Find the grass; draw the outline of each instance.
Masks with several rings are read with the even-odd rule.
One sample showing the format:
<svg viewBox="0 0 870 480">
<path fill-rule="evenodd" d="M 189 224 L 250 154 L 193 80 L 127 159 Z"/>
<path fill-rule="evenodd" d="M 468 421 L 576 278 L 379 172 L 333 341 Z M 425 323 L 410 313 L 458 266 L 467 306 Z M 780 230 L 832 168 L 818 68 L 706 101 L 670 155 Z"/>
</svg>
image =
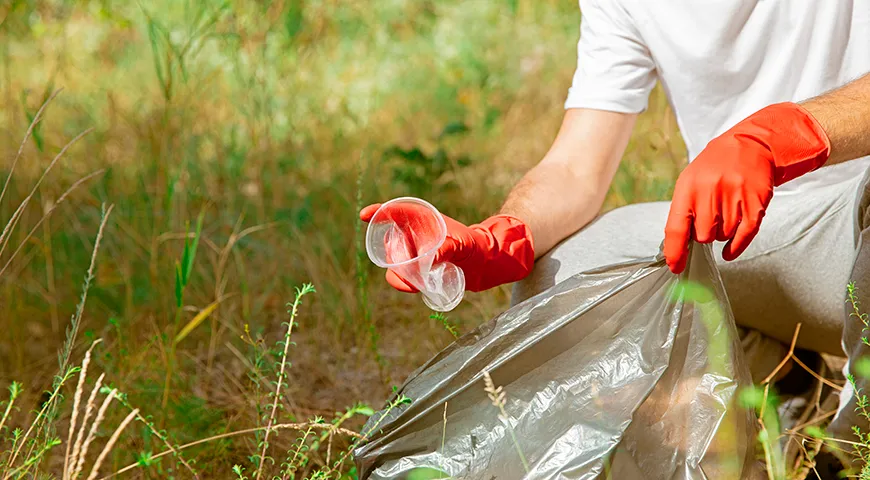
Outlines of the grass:
<svg viewBox="0 0 870 480">
<path fill-rule="evenodd" d="M 499 411 L 499 420 L 505 423 L 513 444 L 520 459 L 526 474 L 530 472 L 529 465 L 517 440 L 516 435 L 510 423 L 510 419 L 505 410 L 506 398 L 506 394 L 501 386 L 496 387 L 489 373 L 490 372 L 483 371 L 484 386 L 484 390 L 495 408 Z"/>
<path fill-rule="evenodd" d="M 36 472 L 69 478 L 352 478 L 350 452 L 369 433 L 358 429 L 395 384 L 460 334 L 508 307 L 508 288 L 468 296 L 450 317 L 428 313 L 418 298 L 393 292 L 366 259 L 356 213 L 362 205 L 402 195 L 422 196 L 461 221 L 474 222 L 494 212 L 513 183 L 546 152 L 556 131 L 574 65 L 579 16 L 575 4 L 552 0 L 442 1 L 252 1 L 9 1 L 0 6 L 0 154 L 6 159 L 0 205 L 0 301 L 6 314 L 0 320 L 0 382 L 10 393 L 0 408 L 0 478 L 40 478 Z M 633 202 L 667 199 L 686 153 L 662 89 L 657 88 L 639 122 L 605 204 L 605 210 Z M 787 434 L 808 441 L 831 442 L 814 423 L 798 432 L 781 432 L 768 389 L 755 398 L 768 437 L 761 440 L 776 478 L 810 472 L 812 454 L 793 468 L 782 463 L 777 440 Z M 300 316 L 298 300 L 317 289 Z M 855 449 L 867 457 L 866 432 Z M 505 393 L 490 385 L 495 402 Z M 400 396 L 387 409 L 410 401 Z M 857 319 L 868 323 L 854 302 Z"/>
<path fill-rule="evenodd" d="M 359 206 L 401 195 L 420 195 L 459 220 L 475 222 L 495 211 L 512 184 L 545 153 L 557 129 L 573 69 L 579 17 L 575 4 L 552 1 L 441 2 L 394 0 L 384 2 L 338 1 L 271 2 L 235 1 L 73 2 L 12 0 L 0 5 L 0 156 L 6 159 L 0 215 L 8 228 L 0 238 L 0 329 L 0 384 L 13 390 L 0 425 L 0 437 L 22 445 L 15 468 L 34 458 L 27 471 L 62 472 L 70 437 L 86 440 L 92 424 L 73 416 L 75 369 L 90 343 L 102 339 L 89 358 L 90 369 L 103 374 L 99 389 L 86 380 L 79 408 L 110 398 L 82 469 L 91 468 L 117 426 L 126 425 L 99 466 L 101 475 L 124 470 L 123 478 L 187 477 L 186 461 L 201 478 L 246 477 L 275 473 L 280 478 L 349 474 L 348 452 L 371 405 L 381 405 L 392 387 L 454 338 L 508 307 L 508 288 L 470 295 L 450 317 L 431 317 L 418 298 L 393 292 L 360 250 Z M 605 207 L 666 198 L 686 155 L 663 92 L 657 89 L 640 120 Z M 293 286 L 311 282 L 317 290 L 293 330 L 292 369 L 284 353 L 288 318 L 283 305 L 294 296 Z M 89 273 L 83 296 L 81 275 Z M 65 332 L 64 315 L 74 318 Z M 37 433 L 39 444 L 25 445 Z"/>
</svg>

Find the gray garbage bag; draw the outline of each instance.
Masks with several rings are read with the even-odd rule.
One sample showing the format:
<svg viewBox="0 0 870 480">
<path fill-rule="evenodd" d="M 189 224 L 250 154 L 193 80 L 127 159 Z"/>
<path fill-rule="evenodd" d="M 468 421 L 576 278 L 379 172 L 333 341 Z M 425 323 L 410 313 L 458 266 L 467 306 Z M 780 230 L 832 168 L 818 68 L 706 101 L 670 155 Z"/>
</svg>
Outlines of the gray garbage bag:
<svg viewBox="0 0 870 480">
<path fill-rule="evenodd" d="M 731 311 L 709 247 L 695 245 L 686 271 L 678 277 L 669 272 L 661 256 L 580 273 L 514 307 L 457 340 L 412 374 L 384 410 L 371 417 L 363 430 L 370 440 L 354 452 L 361 479 L 405 479 L 424 469 L 441 472 L 445 478 L 492 479 L 534 478 L 678 480 L 755 478 L 761 471 L 754 449 L 756 433 L 754 413 L 735 405 L 738 390 L 749 382 Z M 493 403 L 484 388 L 485 371 L 504 392 L 504 415 Z M 400 395 L 410 402 L 396 402 Z"/>
</svg>

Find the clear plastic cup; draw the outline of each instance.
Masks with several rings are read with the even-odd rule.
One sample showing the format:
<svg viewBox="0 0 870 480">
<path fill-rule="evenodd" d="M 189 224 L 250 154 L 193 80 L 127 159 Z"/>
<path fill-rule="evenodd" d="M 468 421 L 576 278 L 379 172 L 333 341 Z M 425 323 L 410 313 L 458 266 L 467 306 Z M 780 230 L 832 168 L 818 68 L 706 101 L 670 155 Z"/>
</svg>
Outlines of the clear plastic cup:
<svg viewBox="0 0 870 480">
<path fill-rule="evenodd" d="M 380 267 L 391 269 L 421 292 L 425 304 L 432 310 L 446 312 L 455 308 L 462 300 L 465 288 L 464 272 L 454 264 L 447 262 L 433 263 L 437 252 L 446 239 L 447 227 L 443 217 L 433 205 L 421 199 L 410 197 L 401 197 L 383 203 L 370 220 L 366 233 L 366 250 L 371 261 Z"/>
</svg>

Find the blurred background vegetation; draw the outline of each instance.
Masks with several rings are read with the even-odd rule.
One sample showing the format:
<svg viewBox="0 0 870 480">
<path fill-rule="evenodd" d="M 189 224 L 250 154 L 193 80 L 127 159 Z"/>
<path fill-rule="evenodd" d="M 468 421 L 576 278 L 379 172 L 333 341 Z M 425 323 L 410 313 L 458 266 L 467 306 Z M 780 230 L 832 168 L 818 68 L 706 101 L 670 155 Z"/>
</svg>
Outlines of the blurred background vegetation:
<svg viewBox="0 0 870 480">
<path fill-rule="evenodd" d="M 259 424 L 265 395 L 254 372 L 273 368 L 256 349 L 281 339 L 294 287 L 310 281 L 317 290 L 300 310 L 282 416 L 287 421 L 332 415 L 360 401 L 380 409 L 391 388 L 454 338 L 417 298 L 391 291 L 360 249 L 358 206 L 403 195 L 421 196 L 462 222 L 473 223 L 493 213 L 515 181 L 546 152 L 561 120 L 563 103 L 575 65 L 580 16 L 576 2 L 549 0 L 292 0 L 278 1 L 154 0 L 135 2 L 112 0 L 1 0 L 0 11 L 0 145 L 4 180 L 32 116 L 52 92 L 63 89 L 28 143 L 0 211 L 4 224 L 59 148 L 84 129 L 93 128 L 50 173 L 9 242 L 23 249 L 1 276 L 0 387 L 19 379 L 34 406 L 57 372 L 56 354 L 79 296 L 104 203 L 113 204 L 83 322 L 78 357 L 92 339 L 102 338 L 94 364 L 178 444 Z M 686 160 L 684 148 L 664 95 L 657 88 L 638 125 L 605 207 L 668 198 L 675 176 Z M 182 325 L 215 301 L 218 307 L 176 345 L 175 266 L 201 213 L 203 220 L 199 247 L 179 314 Z M 255 437 L 235 437 L 208 443 L 189 452 L 201 471 L 227 473 L 257 448 Z M 504 288 L 472 295 L 446 320 L 462 333 L 506 309 L 510 290 Z M 115 470 L 160 447 L 146 428 L 128 429 L 107 461 Z M 103 171 L 77 191 L 27 240 L 26 234 L 73 182 L 98 169 Z M 137 471 L 132 477 L 164 478 L 158 465 Z M 278 435 L 273 444 L 286 447 L 294 439 Z"/>
</svg>

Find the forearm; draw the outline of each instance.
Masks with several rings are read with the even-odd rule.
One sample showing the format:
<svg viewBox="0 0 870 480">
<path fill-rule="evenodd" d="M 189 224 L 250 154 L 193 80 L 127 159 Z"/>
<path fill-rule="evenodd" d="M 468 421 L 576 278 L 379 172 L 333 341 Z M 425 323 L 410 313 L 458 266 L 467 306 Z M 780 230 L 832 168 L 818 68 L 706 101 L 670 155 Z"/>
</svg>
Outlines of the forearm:
<svg viewBox="0 0 870 480">
<path fill-rule="evenodd" d="M 586 110 L 569 110 L 558 136 L 550 150 L 541 162 L 526 174 L 509 195 L 500 213 L 514 215 L 528 225 L 534 238 L 536 258 L 543 255 L 565 238 L 583 227 L 597 215 L 627 144 L 636 115 Z"/>
<path fill-rule="evenodd" d="M 831 141 L 831 154 L 826 164 L 838 163 L 870 155 L 870 75 L 867 75 L 840 88 L 801 103 L 802 107 L 808 111 L 820 124 Z"/>
<path fill-rule="evenodd" d="M 528 225 L 534 239 L 536 258 L 546 253 L 560 241 L 581 228 L 593 219 L 600 209 L 606 189 L 587 183 L 587 179 L 574 175 L 567 169 L 557 164 L 541 164 L 531 170 L 513 190 L 499 213 L 516 216 Z"/>
</svg>

